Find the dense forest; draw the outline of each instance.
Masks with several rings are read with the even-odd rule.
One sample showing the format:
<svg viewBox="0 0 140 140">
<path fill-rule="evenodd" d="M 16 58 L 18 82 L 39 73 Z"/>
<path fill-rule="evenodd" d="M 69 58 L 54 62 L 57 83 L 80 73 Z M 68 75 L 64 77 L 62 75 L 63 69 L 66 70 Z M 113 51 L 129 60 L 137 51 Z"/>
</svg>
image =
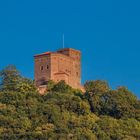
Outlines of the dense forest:
<svg viewBox="0 0 140 140">
<path fill-rule="evenodd" d="M 20 75 L 18 71 L 13 65 L 7 67 L 0 71 L 0 139 L 3 140 L 140 140 L 140 102 L 134 94 L 125 87 L 119 87 L 115 90 L 111 89 L 106 81 L 99 80 L 87 81 L 84 85 L 87 92 L 83 93 L 79 90 L 73 89 L 63 81 L 56 83 L 52 81 L 48 81 L 47 89 L 48 89 L 44 95 L 40 95 L 34 85 L 34 81 L 31 80 Z"/>
</svg>

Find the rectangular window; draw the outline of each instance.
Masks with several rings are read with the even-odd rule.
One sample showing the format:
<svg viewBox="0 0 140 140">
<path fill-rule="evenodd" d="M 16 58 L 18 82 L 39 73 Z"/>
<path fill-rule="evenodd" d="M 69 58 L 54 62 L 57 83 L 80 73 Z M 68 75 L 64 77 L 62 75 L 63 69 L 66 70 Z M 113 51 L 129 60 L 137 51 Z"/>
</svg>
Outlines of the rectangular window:
<svg viewBox="0 0 140 140">
<path fill-rule="evenodd" d="M 44 69 L 44 67 L 42 66 L 40 66 L 40 70 L 43 71 Z"/>
</svg>

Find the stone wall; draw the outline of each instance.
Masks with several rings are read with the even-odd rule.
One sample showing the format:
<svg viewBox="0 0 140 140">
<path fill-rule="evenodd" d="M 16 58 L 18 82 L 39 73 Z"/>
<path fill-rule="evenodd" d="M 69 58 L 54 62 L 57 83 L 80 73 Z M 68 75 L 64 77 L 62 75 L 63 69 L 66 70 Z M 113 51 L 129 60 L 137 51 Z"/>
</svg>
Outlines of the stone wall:
<svg viewBox="0 0 140 140">
<path fill-rule="evenodd" d="M 62 49 L 56 52 L 45 53 L 40 55 L 36 55 L 35 58 L 35 80 L 36 86 L 46 85 L 47 81 L 52 80 L 56 82 L 63 80 L 68 84 L 74 88 L 81 88 L 81 52 L 73 49 L 67 48 L 68 49 L 64 48 L 66 49 Z"/>
</svg>

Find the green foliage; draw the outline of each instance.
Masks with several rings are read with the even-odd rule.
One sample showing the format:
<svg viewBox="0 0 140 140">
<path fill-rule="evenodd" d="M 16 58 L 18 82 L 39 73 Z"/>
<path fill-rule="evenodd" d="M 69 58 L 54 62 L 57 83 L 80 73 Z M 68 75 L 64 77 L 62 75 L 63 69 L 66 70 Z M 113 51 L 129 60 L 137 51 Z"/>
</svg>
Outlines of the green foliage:
<svg viewBox="0 0 140 140">
<path fill-rule="evenodd" d="M 117 140 L 128 139 L 131 137 L 133 139 L 139 139 L 140 137 L 140 122 L 139 122 L 134 119 L 118 120 L 110 117 L 104 116 L 102 116 L 101 119 L 96 122 L 97 126 L 96 125 L 94 129 L 98 132 L 96 132 L 97 136 L 99 139 L 103 139 L 103 137 L 106 139 L 116 140 L 117 138 Z M 109 130 L 109 134 L 108 132 Z"/>
<path fill-rule="evenodd" d="M 20 75 L 18 71 L 17 71 L 15 66 L 11 65 L 8 66 L 4 69 L 1 71 L 0 72 L 1 85 L 0 83 L 1 87 L 1 89 L 4 90 L 15 90 L 15 88 L 20 78 Z"/>
<path fill-rule="evenodd" d="M 50 91 L 48 92 L 52 91 L 53 87 L 54 89 L 55 83 L 55 82 L 51 80 L 49 82 L 48 80 L 47 87 L 47 91 Z"/>
<path fill-rule="evenodd" d="M 66 81 L 61 81 L 57 83 L 57 85 L 56 83 L 52 89 L 52 91 L 57 92 L 63 93 L 67 93 L 72 91 L 72 88 L 68 85 L 64 82 Z"/>
<path fill-rule="evenodd" d="M 120 87 L 115 90 L 111 90 L 106 82 L 102 81 L 89 81 L 85 83 L 86 93 L 83 94 L 80 90 L 73 89 L 69 86 L 63 81 L 55 84 L 53 81 L 49 81 L 48 85 L 48 90 L 46 94 L 42 96 L 37 92 L 35 87 L 33 81 L 22 77 L 19 73 L 14 67 L 4 69 L 1 73 L 1 77 L 0 106 L 0 139 L 5 140 L 140 140 L 140 101 L 128 89 L 124 87 Z"/>
<path fill-rule="evenodd" d="M 140 120 L 140 104 L 139 100 L 126 88 L 124 87 L 120 87 L 116 90 L 106 89 L 108 88 L 101 88 L 107 90 L 103 90 L 95 93 L 93 91 L 87 92 L 86 92 L 84 96 L 88 101 L 90 105 L 91 111 L 96 114 L 99 115 L 106 115 L 111 116 L 118 119 L 123 118 L 134 118 L 138 120 Z M 92 89 L 95 88 L 93 84 L 91 87 L 91 84 L 90 83 L 90 88 Z M 92 81 L 91 81 L 92 84 L 94 82 Z M 107 83 L 106 85 L 108 85 Z M 93 86 L 93 88 L 92 87 Z"/>
<path fill-rule="evenodd" d="M 89 92 L 93 94 L 101 92 L 107 92 L 109 89 L 109 87 L 106 81 L 97 80 L 95 81 L 87 81 L 84 86 L 86 90 L 86 92 Z"/>
<path fill-rule="evenodd" d="M 36 89 L 32 80 L 22 77 L 18 71 L 15 66 L 11 65 L 7 66 L 6 68 L 1 71 L 0 72 L 1 85 L 0 88 L 1 91 L 9 90 L 16 91 L 24 93 L 29 92 L 36 92 Z"/>
</svg>

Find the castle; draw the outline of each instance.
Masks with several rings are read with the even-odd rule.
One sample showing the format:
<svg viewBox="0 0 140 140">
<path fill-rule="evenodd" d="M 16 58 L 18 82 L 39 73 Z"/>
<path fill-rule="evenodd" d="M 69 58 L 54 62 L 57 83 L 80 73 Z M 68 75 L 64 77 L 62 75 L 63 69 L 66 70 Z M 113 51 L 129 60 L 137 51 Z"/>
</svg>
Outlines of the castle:
<svg viewBox="0 0 140 140">
<path fill-rule="evenodd" d="M 47 52 L 40 54 L 34 56 L 35 66 L 35 83 L 41 93 L 43 93 L 45 90 L 45 86 L 46 86 L 48 81 L 51 80 L 55 81 L 53 82 L 58 82 L 62 80 L 64 80 L 67 84 L 76 89 L 81 89 L 82 91 L 83 87 L 81 85 L 81 52 L 77 50 L 70 48 L 63 48 L 65 49 L 61 49 L 55 52 Z"/>
</svg>

